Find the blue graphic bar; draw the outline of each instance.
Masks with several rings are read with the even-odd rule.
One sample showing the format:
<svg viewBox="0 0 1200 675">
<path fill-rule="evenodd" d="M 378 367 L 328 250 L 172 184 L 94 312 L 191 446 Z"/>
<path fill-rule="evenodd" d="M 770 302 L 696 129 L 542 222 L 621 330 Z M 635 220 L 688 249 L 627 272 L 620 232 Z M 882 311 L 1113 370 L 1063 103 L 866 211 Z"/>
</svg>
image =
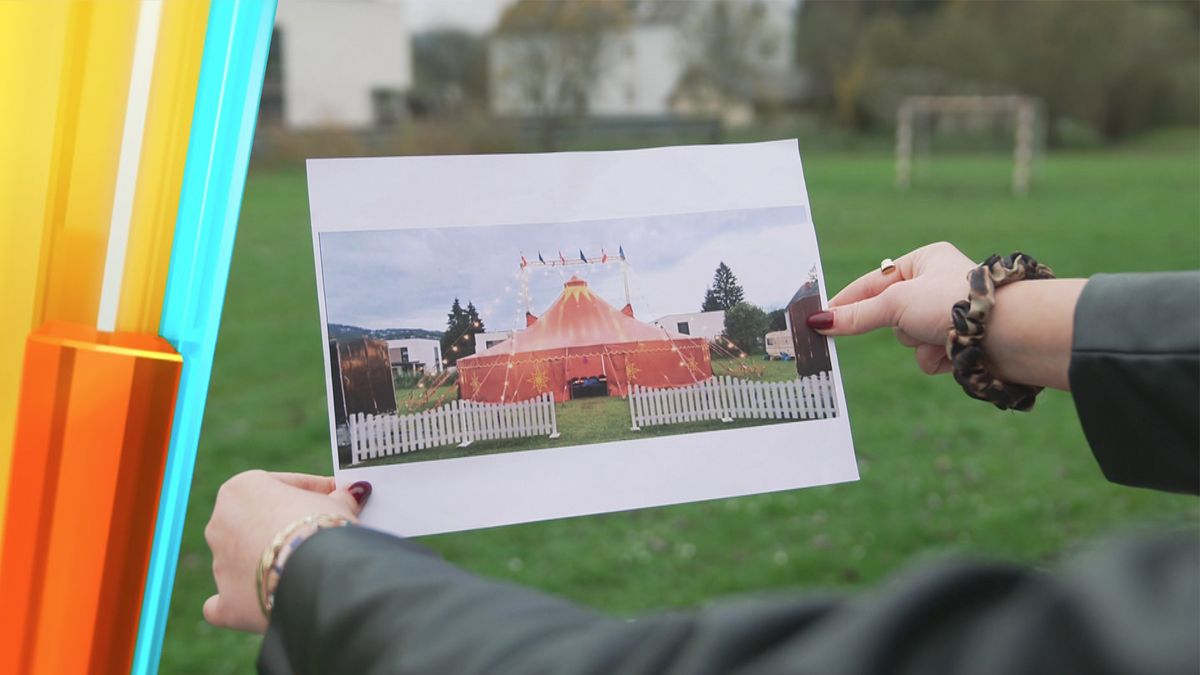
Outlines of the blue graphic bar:
<svg viewBox="0 0 1200 675">
<path fill-rule="evenodd" d="M 136 675 L 154 675 L 158 668 L 220 320 L 276 7 L 276 0 L 212 0 L 173 242 L 160 332 L 183 357 L 184 364 L 172 430 L 132 669 Z"/>
</svg>

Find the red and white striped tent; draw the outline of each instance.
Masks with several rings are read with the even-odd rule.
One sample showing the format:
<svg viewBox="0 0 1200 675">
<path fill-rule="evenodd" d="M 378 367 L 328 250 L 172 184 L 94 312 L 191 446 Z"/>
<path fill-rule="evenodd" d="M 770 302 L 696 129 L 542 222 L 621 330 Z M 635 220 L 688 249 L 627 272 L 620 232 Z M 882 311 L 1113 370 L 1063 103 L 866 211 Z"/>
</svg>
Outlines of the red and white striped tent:
<svg viewBox="0 0 1200 675">
<path fill-rule="evenodd" d="M 709 350 L 705 339 L 680 334 L 633 319 L 631 307 L 618 311 L 593 292 L 584 280 L 574 276 L 564 286 L 563 292 L 539 318 L 531 316 L 528 328 L 482 352 L 457 360 L 460 398 L 488 402 L 512 402 L 533 398 L 547 391 L 552 392 L 557 402 L 571 399 L 571 382 L 604 377 L 609 395 L 626 396 L 630 384 L 654 387 L 669 387 L 689 385 L 712 378 Z"/>
</svg>

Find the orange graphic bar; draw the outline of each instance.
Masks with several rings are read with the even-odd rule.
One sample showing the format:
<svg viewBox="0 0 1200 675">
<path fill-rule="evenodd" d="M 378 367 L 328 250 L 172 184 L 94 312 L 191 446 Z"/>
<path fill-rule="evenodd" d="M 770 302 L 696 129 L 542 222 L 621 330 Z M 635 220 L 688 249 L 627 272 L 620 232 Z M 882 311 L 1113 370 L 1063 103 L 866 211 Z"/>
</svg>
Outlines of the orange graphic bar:
<svg viewBox="0 0 1200 675">
<path fill-rule="evenodd" d="M 26 344 L 0 570 L 0 597 L 4 597 L 4 611 L 0 613 L 0 673 L 128 672 L 132 658 L 162 476 L 183 360 L 162 337 L 131 333 L 106 333 L 74 324 L 50 322 L 33 332 Z"/>
</svg>

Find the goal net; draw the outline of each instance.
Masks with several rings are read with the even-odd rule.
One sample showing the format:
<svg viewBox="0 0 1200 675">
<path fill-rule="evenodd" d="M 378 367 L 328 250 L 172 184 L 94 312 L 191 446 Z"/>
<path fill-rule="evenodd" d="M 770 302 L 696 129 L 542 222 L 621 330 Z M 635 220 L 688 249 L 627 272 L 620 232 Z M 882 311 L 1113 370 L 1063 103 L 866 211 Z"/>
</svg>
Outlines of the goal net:
<svg viewBox="0 0 1200 675">
<path fill-rule="evenodd" d="M 1018 195 L 1026 194 L 1030 187 L 1035 159 L 1040 156 L 1044 143 L 1040 120 L 1044 117 L 1040 100 L 1028 96 L 1011 95 L 1007 96 L 915 96 L 904 99 L 897 111 L 896 138 L 896 186 L 906 190 L 913 185 L 914 155 L 918 155 L 927 163 L 932 153 L 933 140 L 936 135 L 950 133 L 971 135 L 1001 134 L 1013 148 L 1012 192 Z"/>
</svg>

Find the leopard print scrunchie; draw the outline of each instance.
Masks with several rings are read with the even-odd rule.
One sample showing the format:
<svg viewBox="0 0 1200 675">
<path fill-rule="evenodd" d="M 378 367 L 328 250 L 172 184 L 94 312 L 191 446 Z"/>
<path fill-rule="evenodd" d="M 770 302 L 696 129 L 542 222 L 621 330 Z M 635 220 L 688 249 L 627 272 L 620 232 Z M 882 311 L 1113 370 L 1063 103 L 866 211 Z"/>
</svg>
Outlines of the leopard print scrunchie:
<svg viewBox="0 0 1200 675">
<path fill-rule="evenodd" d="M 969 396 L 993 403 L 997 408 L 1027 411 L 1033 407 L 1036 397 L 1044 387 L 1004 382 L 998 379 L 987 369 L 981 344 L 984 336 L 985 324 L 995 302 L 995 289 L 1005 284 L 1028 279 L 1051 279 L 1055 276 L 1050 268 L 1037 262 L 1033 257 L 1017 252 L 1003 258 L 994 254 L 968 274 L 969 288 L 968 299 L 956 303 L 952 309 L 952 327 L 947 338 L 947 354 L 953 366 L 954 378 Z"/>
</svg>

